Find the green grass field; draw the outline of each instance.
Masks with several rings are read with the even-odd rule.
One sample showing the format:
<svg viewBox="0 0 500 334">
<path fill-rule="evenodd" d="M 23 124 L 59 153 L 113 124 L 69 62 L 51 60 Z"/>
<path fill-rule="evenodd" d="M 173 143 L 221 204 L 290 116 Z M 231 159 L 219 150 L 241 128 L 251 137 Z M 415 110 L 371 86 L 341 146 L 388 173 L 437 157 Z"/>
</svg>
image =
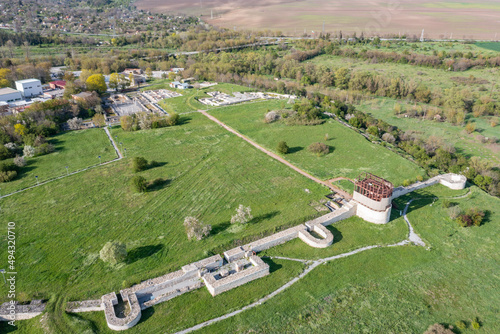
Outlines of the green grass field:
<svg viewBox="0 0 500 334">
<path fill-rule="evenodd" d="M 489 50 L 500 52 L 500 43 L 498 42 L 478 42 L 474 44 L 481 48 L 483 48 Z"/>
<path fill-rule="evenodd" d="M 476 125 L 476 131 L 471 134 L 465 132 L 464 127 L 456 126 L 446 122 L 438 122 L 413 118 L 397 117 L 394 113 L 394 105 L 398 103 L 402 104 L 407 111 L 414 105 L 389 98 L 374 98 L 374 99 L 363 102 L 357 106 L 358 109 L 399 128 L 404 131 L 415 131 L 424 139 L 430 136 L 436 136 L 442 138 L 444 142 L 452 143 L 456 147 L 458 151 L 470 156 L 478 156 L 486 159 L 495 164 L 500 164 L 500 151 L 497 146 L 485 144 L 475 137 L 480 134 L 486 137 L 500 137 L 500 126 L 493 127 L 483 118 L 472 119 Z"/>
<path fill-rule="evenodd" d="M 74 131 L 67 132 L 51 137 L 49 141 L 55 146 L 55 151 L 49 154 L 26 159 L 28 166 L 24 167 L 16 179 L 10 182 L 0 184 L 1 196 L 36 184 L 36 180 L 35 176 L 38 176 L 38 181 L 42 182 L 62 175 L 94 165 L 98 165 L 100 161 L 98 157 L 100 156 L 103 163 L 117 158 L 116 153 L 109 139 L 103 129 L 90 129 L 86 130 Z"/>
<path fill-rule="evenodd" d="M 14 221 L 18 232 L 17 255 L 19 279 L 17 288 L 23 299 L 56 295 L 73 300 L 99 297 L 110 291 L 118 291 L 126 279 L 128 284 L 176 270 L 187 263 L 207 256 L 212 249 L 232 247 L 231 240 L 247 238 L 264 233 L 271 233 L 279 226 L 299 223 L 319 214 L 310 204 L 328 193 L 327 189 L 297 174 L 287 167 L 276 162 L 198 114 L 193 114 L 183 125 L 155 130 L 125 133 L 119 129 L 113 129 L 113 133 L 127 150 L 127 156 L 143 156 L 149 160 L 155 160 L 161 165 L 140 173 L 150 180 L 164 177 L 164 183 L 146 194 L 135 194 L 128 185 L 133 174 L 127 159 L 59 180 L 4 199 L 1 204 L 4 222 Z M 126 243 L 130 256 L 125 264 L 112 269 L 97 258 L 99 251 L 108 240 L 118 240 Z M 212 235 L 202 242 L 188 241 L 182 224 L 185 216 L 198 215 L 203 222 L 213 226 Z M 255 220 L 244 226 L 230 226 L 229 221 L 239 203 L 251 206 Z M 6 258 L 6 224 L 1 225 L 0 258 Z"/>
<path fill-rule="evenodd" d="M 333 120 L 328 120 L 324 124 L 313 126 L 288 126 L 280 122 L 269 124 L 263 123 L 264 116 L 268 110 L 281 109 L 285 101 L 267 101 L 258 103 L 231 106 L 213 110 L 211 114 L 248 137 L 272 151 L 276 151 L 277 143 L 283 140 L 287 142 L 291 152 L 283 157 L 293 164 L 324 180 L 339 176 L 355 178 L 362 172 L 366 171 L 374 173 L 389 180 L 398 186 L 406 179 L 411 179 L 424 173 L 417 165 L 378 145 L 370 143 L 362 136 Z M 331 147 L 330 154 L 320 157 L 308 152 L 307 147 L 313 142 L 324 142 L 325 134 L 329 135 L 329 140 L 325 143 Z"/>
<path fill-rule="evenodd" d="M 500 212 L 500 200 L 487 195 L 474 187 L 470 197 L 452 200 L 462 207 L 476 206 L 490 210 L 487 221 L 480 227 L 462 228 L 448 218 L 439 200 L 431 206 L 432 199 L 415 201 L 408 216 L 417 232 L 430 246 L 430 250 L 413 246 L 374 249 L 319 266 L 295 285 L 259 307 L 200 330 L 199 333 L 231 333 L 236 332 L 281 333 L 422 333 L 435 322 L 454 325 L 459 320 L 465 321 L 468 327 L 459 333 L 498 333 L 500 329 L 498 306 L 500 302 L 500 294 L 497 283 L 499 254 L 498 247 Z M 439 185 L 424 191 L 410 194 L 398 201 L 401 205 L 410 197 L 439 195 L 443 192 Z M 478 331 L 471 330 L 471 322 L 476 316 L 483 327 Z M 315 258 L 317 250 L 311 250 L 310 257 Z M 307 256 L 305 248 L 300 255 Z"/>
</svg>

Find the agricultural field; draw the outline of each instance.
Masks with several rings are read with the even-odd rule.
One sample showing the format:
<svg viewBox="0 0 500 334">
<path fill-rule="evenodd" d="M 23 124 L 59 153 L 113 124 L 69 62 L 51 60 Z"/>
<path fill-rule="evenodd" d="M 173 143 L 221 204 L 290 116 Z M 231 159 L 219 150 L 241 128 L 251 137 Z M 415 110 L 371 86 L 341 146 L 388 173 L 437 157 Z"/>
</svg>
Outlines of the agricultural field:
<svg viewBox="0 0 500 334">
<path fill-rule="evenodd" d="M 52 137 L 47 141 L 54 146 L 55 151 L 51 153 L 44 155 L 26 159 L 27 166 L 23 168 L 17 178 L 10 182 L 2 183 L 0 187 L 1 191 L 0 196 L 37 184 L 36 175 L 39 183 L 91 166 L 97 165 L 117 158 L 116 153 L 108 137 L 103 129 L 89 129 L 87 130 L 73 131 L 62 133 Z"/>
<path fill-rule="evenodd" d="M 210 111 L 213 116 L 270 150 L 276 152 L 277 144 L 281 141 L 286 141 L 291 151 L 283 157 L 300 168 L 323 180 L 341 176 L 355 178 L 362 172 L 371 172 L 389 180 L 399 186 L 405 179 L 413 179 L 424 174 L 423 170 L 415 164 L 381 146 L 369 142 L 362 136 L 331 119 L 327 120 L 324 124 L 312 126 L 288 126 L 281 122 L 269 124 L 264 123 L 264 117 L 268 110 L 283 109 L 286 105 L 286 101 L 267 101 L 243 105 L 230 106 Z M 307 151 L 307 147 L 314 142 L 324 142 L 330 147 L 330 154 L 319 157 Z M 325 137 L 328 133 L 328 138 L 325 142 Z"/>
<path fill-rule="evenodd" d="M 308 1 L 293 2 L 282 0 L 243 2 L 230 2 L 219 0 L 206 0 L 202 2 L 195 0 L 180 2 L 169 0 L 138 0 L 134 3 L 138 8 L 158 12 L 176 12 L 199 16 L 208 23 L 232 29 L 269 29 L 281 31 L 289 35 L 300 36 L 304 33 L 315 35 L 322 31 L 351 33 L 356 32 L 358 36 L 362 33 L 367 36 L 391 34 L 395 35 L 402 34 L 419 36 L 425 28 L 425 36 L 429 38 L 449 37 L 452 33 L 454 38 L 470 38 L 491 40 L 495 38 L 495 32 L 490 27 L 498 27 L 497 17 L 500 12 L 500 4 L 493 0 L 470 1 L 459 3 L 449 0 L 443 0 L 435 2 L 406 0 L 390 3 L 380 0 L 369 2 L 360 0 L 350 1 Z"/>
</svg>

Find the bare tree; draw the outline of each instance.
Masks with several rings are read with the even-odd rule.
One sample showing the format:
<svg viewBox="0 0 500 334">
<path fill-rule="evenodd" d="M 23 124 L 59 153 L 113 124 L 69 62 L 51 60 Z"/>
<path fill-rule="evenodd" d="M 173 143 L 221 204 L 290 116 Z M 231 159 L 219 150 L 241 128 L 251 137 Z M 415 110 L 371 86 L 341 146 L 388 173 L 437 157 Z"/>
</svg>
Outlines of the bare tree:
<svg viewBox="0 0 500 334">
<path fill-rule="evenodd" d="M 204 225 L 198 218 L 190 216 L 189 216 L 184 219 L 184 224 L 189 241 L 190 240 L 194 238 L 197 240 L 200 240 L 209 235 L 212 228 L 211 225 Z"/>
<path fill-rule="evenodd" d="M 236 214 L 231 217 L 231 224 L 238 223 L 243 224 L 248 223 L 251 219 L 252 221 L 253 217 L 251 213 L 251 209 L 250 207 L 246 207 L 241 204 L 240 204 L 238 208 L 236 210 Z"/>
<path fill-rule="evenodd" d="M 76 130 L 80 129 L 81 125 L 82 125 L 83 121 L 81 118 L 75 117 L 73 118 L 68 120 L 67 123 L 70 129 L 72 130 Z"/>
</svg>

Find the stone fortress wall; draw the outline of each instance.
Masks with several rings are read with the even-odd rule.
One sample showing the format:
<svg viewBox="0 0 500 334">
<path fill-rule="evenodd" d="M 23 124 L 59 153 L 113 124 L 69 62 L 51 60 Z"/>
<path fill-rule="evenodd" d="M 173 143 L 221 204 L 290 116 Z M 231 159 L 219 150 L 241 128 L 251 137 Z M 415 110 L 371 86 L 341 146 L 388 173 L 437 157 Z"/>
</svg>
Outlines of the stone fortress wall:
<svg viewBox="0 0 500 334">
<path fill-rule="evenodd" d="M 131 287 L 120 291 L 121 303 L 126 303 L 130 311 L 125 315 L 117 315 L 114 307 L 120 303 L 118 296 L 113 292 L 105 295 L 99 300 L 80 301 L 67 303 L 67 312 L 73 313 L 95 311 L 104 311 L 108 326 L 114 330 L 124 330 L 132 327 L 140 321 L 141 311 L 156 304 L 169 300 L 187 292 L 206 286 L 210 293 L 214 296 L 269 274 L 269 265 L 255 254 L 294 239 L 299 238 L 310 246 L 318 248 L 325 248 L 332 244 L 335 236 L 325 227 L 334 223 L 355 215 L 376 223 L 378 211 L 366 211 L 364 206 L 354 200 L 344 201 L 341 208 L 320 217 L 242 246 L 236 247 L 224 252 L 224 259 L 218 254 L 184 266 L 179 270 L 162 276 L 147 280 Z M 440 183 L 452 189 L 461 189 L 465 188 L 466 178 L 462 175 L 446 174 L 434 177 L 424 182 L 418 182 L 408 187 L 398 187 L 392 192 L 391 200 L 415 190 L 424 188 L 433 184 Z M 40 314 L 46 304 L 41 304 L 32 310 L 24 304 L 25 312 L 19 305 L 18 319 L 26 319 Z M 6 320 L 5 303 L 0 309 L 0 320 Z M 320 237 L 315 237 L 312 232 Z M 390 205 L 388 209 L 390 214 Z"/>
</svg>

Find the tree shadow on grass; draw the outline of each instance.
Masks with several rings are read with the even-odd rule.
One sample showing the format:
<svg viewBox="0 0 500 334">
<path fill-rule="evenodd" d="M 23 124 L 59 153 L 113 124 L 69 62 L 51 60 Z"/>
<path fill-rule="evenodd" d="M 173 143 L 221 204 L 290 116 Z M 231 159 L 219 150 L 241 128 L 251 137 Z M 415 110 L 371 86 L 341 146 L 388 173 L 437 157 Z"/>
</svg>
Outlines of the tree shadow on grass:
<svg viewBox="0 0 500 334">
<path fill-rule="evenodd" d="M 160 162 L 152 160 L 148 163 L 147 170 L 156 168 L 161 167 L 162 167 L 168 164 L 168 162 Z"/>
<path fill-rule="evenodd" d="M 226 230 L 227 228 L 231 226 L 231 223 L 228 221 L 221 223 L 214 226 L 213 227 L 210 234 L 213 235 L 215 235 Z"/>
<path fill-rule="evenodd" d="M 187 116 L 183 116 L 181 115 L 177 124 L 178 125 L 182 125 L 189 124 L 192 119 L 191 117 Z"/>
<path fill-rule="evenodd" d="M 298 146 L 294 147 L 290 147 L 288 150 L 288 153 L 291 154 L 301 151 L 305 148 L 303 147 Z"/>
<path fill-rule="evenodd" d="M 263 261 L 268 264 L 270 268 L 269 269 L 270 273 L 272 273 L 282 268 L 282 265 L 280 264 L 275 263 L 272 259 L 268 258 L 262 258 Z"/>
<path fill-rule="evenodd" d="M 79 331 L 80 332 L 86 332 L 90 329 L 92 333 L 98 333 L 98 329 L 94 321 L 93 321 L 86 319 L 79 315 L 74 313 L 65 313 L 73 320 L 72 323 L 77 324 L 78 324 L 78 328 L 74 328 L 74 329 Z M 3 330 L 2 333 L 4 333 Z"/>
<path fill-rule="evenodd" d="M 15 326 L 9 325 L 7 321 L 1 321 L 0 324 L 0 333 L 12 333 L 16 331 L 17 331 L 17 326 Z"/>
<path fill-rule="evenodd" d="M 147 321 L 150 317 L 152 317 L 155 312 L 154 307 L 150 307 L 141 311 L 141 318 L 139 322 L 140 323 Z"/>
<path fill-rule="evenodd" d="M 133 263 L 139 260 L 150 256 L 160 251 L 164 248 L 164 244 L 156 244 L 158 245 L 153 245 L 143 246 L 135 248 L 128 252 L 126 260 L 126 263 L 129 264 Z"/>
<path fill-rule="evenodd" d="M 170 179 L 166 179 L 158 178 L 154 180 L 147 186 L 147 188 L 148 192 L 161 190 L 162 189 L 168 186 L 171 182 L 171 180 Z"/>
<path fill-rule="evenodd" d="M 273 211 L 268 213 L 254 217 L 253 219 L 249 221 L 249 224 L 255 224 L 272 218 L 276 216 L 281 212 L 279 211 Z"/>
</svg>

